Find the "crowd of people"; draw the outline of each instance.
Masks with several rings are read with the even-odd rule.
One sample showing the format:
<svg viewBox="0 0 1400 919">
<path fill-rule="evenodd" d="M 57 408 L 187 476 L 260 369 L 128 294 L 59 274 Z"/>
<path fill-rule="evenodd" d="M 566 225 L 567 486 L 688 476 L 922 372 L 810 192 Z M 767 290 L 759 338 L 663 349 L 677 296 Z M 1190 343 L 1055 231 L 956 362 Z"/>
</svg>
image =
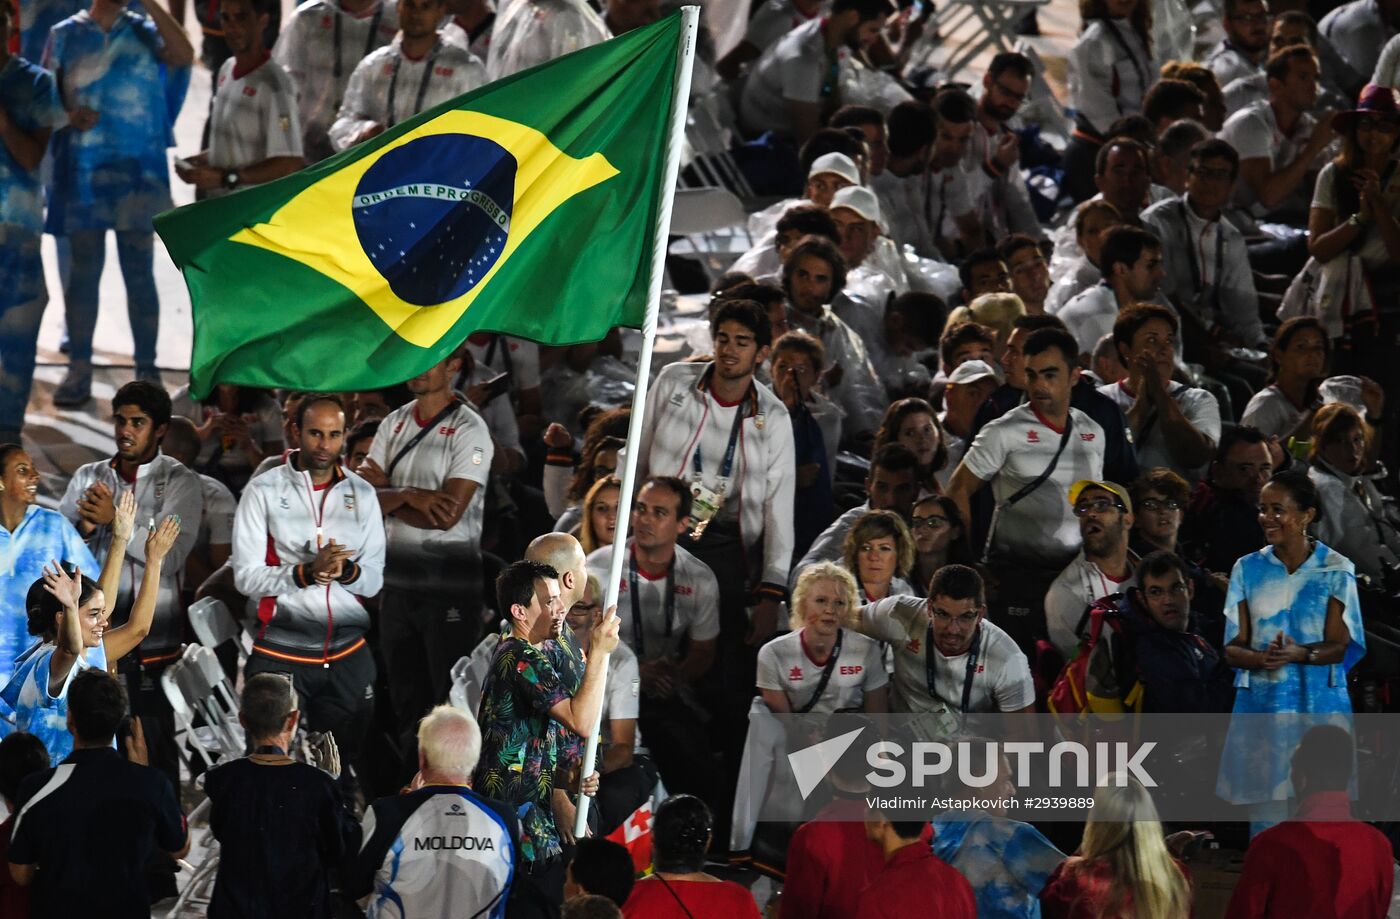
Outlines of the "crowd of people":
<svg viewBox="0 0 1400 919">
<path fill-rule="evenodd" d="M 672 257 L 670 279 L 708 296 L 707 331 L 650 375 L 640 439 L 629 443 L 631 353 L 618 330 L 600 343 L 553 348 L 484 331 L 405 384 L 347 394 L 220 385 L 203 398 L 165 388 L 157 367 L 152 218 L 171 204 L 169 152 L 192 66 L 208 68 L 214 90 L 199 151 L 177 151 L 172 171 L 204 200 L 273 180 L 355 146 L 445 99 L 658 19 L 654 0 L 304 0 L 287 19 L 271 0 L 196 3 L 201 48 L 184 31 L 184 0 L 19 0 L 0 4 L 0 629 L 0 790 L 10 814 L 0 916 L 141 915 L 170 894 L 190 839 L 176 791 L 191 775 L 161 678 L 191 638 L 189 605 L 218 599 L 252 636 L 237 684 L 248 751 L 201 776 L 220 859 L 209 916 L 383 915 L 750 916 L 764 903 L 711 869 L 746 854 L 786 882 L 771 911 L 780 916 L 1190 916 L 1196 831 L 1166 833 L 1149 791 L 1132 779 L 1099 788 L 1088 823 L 1032 826 L 997 808 L 900 819 L 865 810 L 863 770 L 838 762 L 816 820 L 756 831 L 747 756 L 785 743 L 774 716 L 900 713 L 951 737 L 965 714 L 1049 712 L 1075 665 L 1112 653 L 1114 709 L 1150 715 L 1390 712 L 1400 680 L 1400 516 L 1394 508 L 1400 376 L 1400 2 L 1371 0 L 1081 0 L 1065 95 L 1055 96 L 1036 54 L 997 52 L 968 86 L 927 66 L 938 36 L 931 2 L 762 0 L 743 29 L 706 21 L 690 101 L 732 131 L 731 177 L 746 198 L 750 247 L 720 273 Z M 1229 916 L 1384 916 L 1391 902 L 1395 837 L 1351 817 L 1357 746 L 1344 728 L 1232 730 L 1213 790 L 1243 818 L 1211 829 L 1247 849 Z M 135 348 L 135 375 L 111 399 L 113 454 L 76 470 L 53 509 L 22 437 L 46 292 L 39 240 L 57 241 L 69 362 L 54 405 L 88 406 L 106 231 L 115 231 Z M 646 878 L 610 835 L 642 815 L 653 855 Z M 585 737 L 602 724 L 596 770 L 583 775 Z M 574 834 L 580 788 L 590 799 L 587 834 Z M 622 492 L 627 451 L 635 449 L 636 491 Z M 1265 776 L 1242 750 L 1274 750 Z"/>
</svg>

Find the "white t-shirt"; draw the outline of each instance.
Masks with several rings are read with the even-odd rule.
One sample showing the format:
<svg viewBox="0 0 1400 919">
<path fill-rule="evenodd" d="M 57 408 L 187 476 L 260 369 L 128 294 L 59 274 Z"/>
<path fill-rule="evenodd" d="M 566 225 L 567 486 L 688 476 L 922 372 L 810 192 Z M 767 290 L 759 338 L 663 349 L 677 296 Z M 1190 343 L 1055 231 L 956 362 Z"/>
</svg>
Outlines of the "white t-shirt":
<svg viewBox="0 0 1400 919">
<path fill-rule="evenodd" d="M 810 20 L 796 10 L 790 0 L 768 0 L 759 7 L 750 20 L 743 39 L 761 53 L 795 28 Z"/>
<path fill-rule="evenodd" d="M 866 693 L 884 687 L 889 681 L 883 662 L 883 651 L 878 642 L 851 629 L 843 629 L 841 635 L 841 649 L 820 698 L 809 711 L 827 715 L 838 710 L 862 707 Z M 761 648 L 758 655 L 756 684 L 759 689 L 784 692 L 794 712 L 809 704 L 826 666 L 812 659 L 803 638 L 803 629 L 773 638 Z"/>
<path fill-rule="evenodd" d="M 509 371 L 511 375 L 509 382 L 513 391 L 534 389 L 540 386 L 539 347 L 536 343 L 508 336 L 490 334 L 481 336 L 475 335 L 468 339 L 467 346 L 477 365 L 490 368 L 496 374 Z"/>
<path fill-rule="evenodd" d="M 1266 436 L 1276 436 L 1285 441 L 1297 428 L 1303 417 L 1304 413 L 1282 392 L 1276 386 L 1270 385 L 1261 390 L 1252 397 L 1241 416 L 1239 424 L 1254 427 Z"/>
<path fill-rule="evenodd" d="M 1072 562 L 1057 576 L 1048 589 L 1045 599 L 1045 614 L 1049 638 L 1066 661 L 1073 659 L 1081 635 L 1076 631 L 1089 606 L 1099 599 L 1117 593 L 1126 593 L 1136 582 L 1131 574 L 1121 580 L 1115 580 L 1106 575 L 1094 562 L 1088 561 L 1082 550 Z"/>
<path fill-rule="evenodd" d="M 204 500 L 204 511 L 200 529 L 200 537 L 195 548 L 202 548 L 209 545 L 231 546 L 233 523 L 237 508 L 237 500 L 230 489 L 221 482 L 207 475 L 199 474 Z"/>
<path fill-rule="evenodd" d="M 1169 393 L 1189 422 L 1214 443 L 1220 442 L 1221 422 L 1219 406 L 1214 396 L 1207 391 L 1171 381 L 1168 388 Z M 1181 466 L 1172 459 L 1160 420 L 1148 432 L 1146 437 L 1136 437 L 1136 450 L 1139 466 L 1144 470 L 1159 467 L 1170 468 L 1192 482 L 1199 481 L 1204 473 L 1204 467 L 1192 468 Z M 1131 391 L 1125 379 L 1116 383 L 1100 386 L 1099 391 L 1115 401 L 1126 415 L 1136 402 L 1137 394 Z"/>
<path fill-rule="evenodd" d="M 1085 290 L 1068 301 L 1056 314 L 1074 336 L 1082 354 L 1092 354 L 1097 343 L 1105 334 L 1111 333 L 1119 312 L 1119 306 L 1114 291 L 1105 284 L 1099 283 Z"/>
<path fill-rule="evenodd" d="M 398 30 L 397 0 L 383 0 L 358 15 L 347 12 L 334 0 L 307 0 L 298 6 L 281 31 L 273 51 L 274 59 L 291 78 L 297 90 L 304 150 L 309 162 L 317 162 L 333 154 L 327 133 L 339 110 L 346 87 L 357 64 L 370 52 L 391 42 Z"/>
<path fill-rule="evenodd" d="M 969 679 L 969 653 L 949 658 L 930 645 L 930 627 L 927 601 L 916 597 L 893 596 L 861 608 L 861 630 L 870 636 L 889 643 L 894 650 L 893 711 L 923 713 L 961 710 L 964 686 Z M 999 627 L 985 619 L 981 622 L 975 667 L 970 676 L 967 713 L 1018 712 L 1034 702 L 1034 689 L 1028 662 L 1013 640 Z M 930 662 L 933 668 L 935 697 L 930 696 L 928 684 Z"/>
<path fill-rule="evenodd" d="M 629 564 L 624 564 L 620 580 L 617 607 L 621 638 L 642 661 L 678 656 L 682 639 L 687 637 L 693 641 L 708 641 L 717 638 L 719 631 L 719 590 L 715 574 L 706 564 L 680 546 L 676 546 L 673 577 L 674 611 L 670 622 L 665 621 L 667 574 L 651 577 L 639 568 L 637 576 L 642 611 L 641 629 L 642 647 L 636 647 L 637 635 L 633 620 L 633 600 L 630 589 Z M 586 559 L 589 570 L 604 586 L 608 579 L 612 547 L 608 546 L 594 551 Z"/>
<path fill-rule="evenodd" d="M 357 65 L 349 81 L 340 110 L 330 130 L 330 139 L 337 151 L 348 148 L 362 129 L 376 123 L 388 128 L 487 83 L 485 65 L 467 49 L 439 37 L 435 49 L 416 61 L 402 52 L 399 40 L 372 52 Z"/>
<path fill-rule="evenodd" d="M 456 525 L 448 530 L 414 528 L 393 515 L 385 519 L 389 564 L 386 568 L 386 580 L 391 580 L 395 560 L 445 559 L 459 553 L 476 554 L 480 548 L 485 488 L 494 450 L 487 424 L 471 406 L 458 402 L 444 419 L 400 460 L 390 475 L 391 486 L 441 490 L 449 479 L 465 479 L 479 486 Z M 387 473 L 391 461 L 432 419 L 418 420 L 415 401 L 394 410 L 382 421 L 369 455 Z"/>
<path fill-rule="evenodd" d="M 235 76 L 235 59 L 229 58 L 220 69 L 215 79 L 215 90 L 210 118 L 209 165 L 218 168 L 246 167 L 273 157 L 302 156 L 303 142 L 295 89 L 290 77 L 275 61 L 268 60 L 242 76 Z"/>
<path fill-rule="evenodd" d="M 1077 522 L 1067 498 L 1069 487 L 1080 479 L 1102 479 L 1106 437 L 1101 427 L 1089 416 L 1071 406 L 1072 429 L 1069 440 L 1050 477 L 1024 498 L 996 514 L 993 555 L 1051 567 L 1062 567 L 1080 547 L 1081 539 Z M 984 425 L 962 459 L 968 470 L 982 480 L 990 482 L 998 506 L 1045 471 L 1059 447 L 1063 433 L 1041 417 L 1034 403 L 1025 403 Z"/>
<path fill-rule="evenodd" d="M 1218 136 L 1235 147 L 1241 161 L 1263 158 L 1270 160 L 1270 171 L 1276 171 L 1290 163 L 1298 156 L 1310 137 L 1314 126 L 1314 119 L 1307 112 L 1300 115 L 1292 136 L 1285 136 L 1280 130 L 1272 107 L 1267 99 L 1245 107 L 1227 119 Z M 1236 206 L 1248 209 L 1258 218 L 1267 214 L 1246 181 L 1236 182 L 1233 199 Z"/>
<path fill-rule="evenodd" d="M 746 129 L 755 134 L 771 130 L 791 131 L 788 102 L 821 103 L 824 84 L 834 77 L 822 27 L 822 18 L 816 18 L 790 31 L 764 52 L 754 65 L 744 85 L 740 102 L 740 118 Z"/>
<path fill-rule="evenodd" d="M 1368 270 L 1377 269 L 1392 261 L 1380 232 L 1372 221 L 1363 226 L 1361 233 L 1363 240 L 1359 248 L 1354 250 Z M 1336 188 L 1337 165 L 1330 161 L 1319 172 L 1315 186 L 1311 206 L 1331 210 L 1339 223 L 1344 219 L 1338 211 Z M 1391 212 L 1395 213 L 1400 202 L 1400 170 L 1394 170 L 1382 191 L 1382 195 Z"/>
</svg>

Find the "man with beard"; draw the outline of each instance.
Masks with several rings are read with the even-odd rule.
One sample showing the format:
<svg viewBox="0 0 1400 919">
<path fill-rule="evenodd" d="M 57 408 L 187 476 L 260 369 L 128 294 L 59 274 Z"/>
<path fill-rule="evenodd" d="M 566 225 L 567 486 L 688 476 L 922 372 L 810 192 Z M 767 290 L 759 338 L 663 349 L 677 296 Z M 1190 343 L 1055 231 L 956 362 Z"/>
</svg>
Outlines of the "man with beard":
<svg viewBox="0 0 1400 919">
<path fill-rule="evenodd" d="M 653 476 L 642 484 L 631 511 L 628 553 L 620 586 L 617 610 L 622 638 L 637 659 L 640 677 L 640 723 L 667 787 L 674 792 L 709 795 L 712 770 L 703 731 L 695 730 L 701 714 L 692 687 L 712 666 L 720 627 L 718 582 L 711 568 L 676 542 L 691 526 L 692 493 L 683 480 L 669 476 Z M 610 546 L 598 549 L 588 557 L 590 573 L 606 585 L 613 551 Z"/>
<path fill-rule="evenodd" d="M 456 396 L 450 385 L 462 362 L 455 353 L 406 383 L 415 400 L 390 413 L 382 422 L 370 452 L 358 473 L 377 489 L 379 507 L 385 517 L 388 552 L 379 622 L 381 655 L 388 674 L 394 713 L 407 766 L 414 764 L 417 720 L 446 695 L 451 665 L 475 645 L 481 626 L 480 548 L 485 486 L 495 452 L 488 427 L 479 414 Z"/>
<path fill-rule="evenodd" d="M 125 490 L 133 491 L 137 499 L 137 523 L 175 515 L 181 522 L 181 534 L 164 561 L 160 590 L 150 632 L 137 651 L 118 664 L 118 671 L 126 677 L 134 714 L 142 716 L 153 765 L 178 781 L 178 757 L 173 738 L 174 716 L 159 685 L 161 669 L 179 656 L 183 632 L 183 610 L 180 599 L 180 575 L 199 537 L 203 515 L 203 489 L 196 474 L 159 450 L 171 417 L 171 399 L 160 385 L 139 380 L 123 385 L 112 399 L 116 455 L 80 467 L 71 478 L 59 509 L 86 540 L 98 559 L 105 556 L 110 546 L 116 501 Z M 113 619 L 116 625 L 126 620 L 145 569 L 144 540 L 132 539 L 128 544 Z"/>
<path fill-rule="evenodd" d="M 1046 621 L 1050 640 L 1066 661 L 1072 659 L 1080 638 L 1078 628 L 1088 607 L 1098 599 L 1126 591 L 1130 584 L 1136 559 L 1127 546 L 1134 519 L 1131 500 L 1126 487 L 1110 482 L 1080 480 L 1069 489 L 1069 502 L 1079 520 L 1079 528 L 1083 544 L 1079 553 L 1051 584 L 1045 596 Z"/>
<path fill-rule="evenodd" d="M 839 105 L 838 68 L 843 57 L 874 43 L 891 8 L 887 0 L 836 0 L 828 15 L 815 18 L 789 32 L 761 55 L 745 81 L 739 109 L 740 121 L 746 131 L 756 135 L 770 130 L 785 134 L 801 144 L 820 128 L 825 117 Z"/>
<path fill-rule="evenodd" d="M 370 53 L 354 68 L 337 117 L 328 134 L 336 152 L 370 138 L 419 113 L 487 83 L 485 64 L 460 44 L 444 41 L 437 28 L 445 15 L 444 0 L 404 0 L 397 6 L 401 32 L 394 42 Z"/>
<path fill-rule="evenodd" d="M 846 412 L 845 435 L 868 435 L 873 433 L 889 402 L 872 365 L 861 337 L 828 306 L 845 287 L 847 266 L 839 250 L 829 240 L 809 236 L 795 247 L 783 266 L 783 287 L 791 308 L 788 313 L 790 327 L 810 334 L 822 342 L 828 361 L 840 368 L 839 380 L 826 382 L 826 391 Z"/>
<path fill-rule="evenodd" d="M 262 40 L 269 18 L 269 0 L 221 0 L 220 13 L 224 38 L 232 54 L 215 75 L 208 148 L 186 161 L 176 159 L 175 168 L 180 178 L 212 197 L 286 176 L 304 166 L 302 139 L 294 85 L 282 67 L 271 60 Z"/>
<path fill-rule="evenodd" d="M 1270 45 L 1271 17 L 1266 0 L 1225 0 L 1223 24 L 1226 37 L 1207 55 L 1203 62 L 1216 76 L 1218 84 L 1223 88 L 1238 78 L 1251 76 L 1261 71 L 1268 54 Z"/>
<path fill-rule="evenodd" d="M 1193 580 L 1185 563 L 1174 553 L 1158 550 L 1141 559 L 1135 573 L 1136 586 L 1125 589 L 1124 609 L 1131 643 L 1131 656 L 1144 689 L 1143 711 L 1147 713 L 1222 713 L 1231 711 L 1233 700 L 1233 670 L 1223 660 L 1223 655 L 1200 633 L 1192 605 L 1194 594 Z"/>
<path fill-rule="evenodd" d="M 977 124 L 974 128 L 961 165 L 983 229 L 995 240 L 1012 232 L 1043 238 L 1044 231 L 1031 204 L 1019 167 L 1020 139 L 1009 126 L 1030 92 L 1033 65 L 1027 57 L 1017 52 L 1002 52 L 993 58 L 983 78 L 983 93 L 977 105 Z"/>
<path fill-rule="evenodd" d="M 1210 572 L 1229 573 L 1239 558 L 1261 548 L 1266 541 L 1258 518 L 1258 505 L 1262 489 L 1273 472 L 1269 441 L 1256 429 L 1245 426 L 1228 425 L 1223 427 L 1209 476 L 1192 490 L 1181 531 L 1181 542 L 1186 556 Z"/>
<path fill-rule="evenodd" d="M 345 413 L 338 395 L 308 395 L 298 408 L 299 446 L 282 465 L 250 481 L 240 501 L 234 523 L 232 563 L 237 591 L 257 602 L 257 630 L 252 653 L 245 668 L 245 678 L 263 672 L 288 672 L 299 698 L 307 729 L 332 733 L 347 762 L 358 765 L 373 708 L 374 659 L 365 639 L 371 620 L 361 600 L 378 594 L 384 578 L 385 529 L 373 486 L 339 464 L 345 431 Z M 341 778 L 346 791 L 354 791 L 348 769 Z"/>
</svg>

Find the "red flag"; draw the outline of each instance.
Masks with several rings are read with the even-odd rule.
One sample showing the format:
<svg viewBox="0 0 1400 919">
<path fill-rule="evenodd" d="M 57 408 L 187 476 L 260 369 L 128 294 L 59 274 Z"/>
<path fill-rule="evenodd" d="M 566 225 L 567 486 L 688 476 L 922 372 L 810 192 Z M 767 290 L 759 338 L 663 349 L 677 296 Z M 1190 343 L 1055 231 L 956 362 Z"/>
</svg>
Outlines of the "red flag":
<svg viewBox="0 0 1400 919">
<path fill-rule="evenodd" d="M 629 851 L 636 871 L 639 875 L 650 868 L 652 855 L 652 820 L 653 798 L 649 797 L 640 807 L 611 833 L 606 838 L 622 845 Z"/>
</svg>

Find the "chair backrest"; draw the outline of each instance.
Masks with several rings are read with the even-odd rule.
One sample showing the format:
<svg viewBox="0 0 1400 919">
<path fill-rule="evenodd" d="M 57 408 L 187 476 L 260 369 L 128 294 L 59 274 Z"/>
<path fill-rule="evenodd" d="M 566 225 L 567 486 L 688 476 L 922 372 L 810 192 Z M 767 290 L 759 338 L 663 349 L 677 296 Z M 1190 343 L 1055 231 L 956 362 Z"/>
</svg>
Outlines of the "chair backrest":
<svg viewBox="0 0 1400 919">
<path fill-rule="evenodd" d="M 230 610 L 222 601 L 214 597 L 205 597 L 197 601 L 189 607 L 188 613 L 191 624 L 196 636 L 201 644 L 208 648 L 216 648 L 226 641 L 236 640 L 240 637 L 241 631 Z"/>
<path fill-rule="evenodd" d="M 698 235 L 732 227 L 743 228 L 748 218 L 740 198 L 726 188 L 709 187 L 676 190 L 674 198 L 670 232 L 674 235 Z"/>
</svg>

